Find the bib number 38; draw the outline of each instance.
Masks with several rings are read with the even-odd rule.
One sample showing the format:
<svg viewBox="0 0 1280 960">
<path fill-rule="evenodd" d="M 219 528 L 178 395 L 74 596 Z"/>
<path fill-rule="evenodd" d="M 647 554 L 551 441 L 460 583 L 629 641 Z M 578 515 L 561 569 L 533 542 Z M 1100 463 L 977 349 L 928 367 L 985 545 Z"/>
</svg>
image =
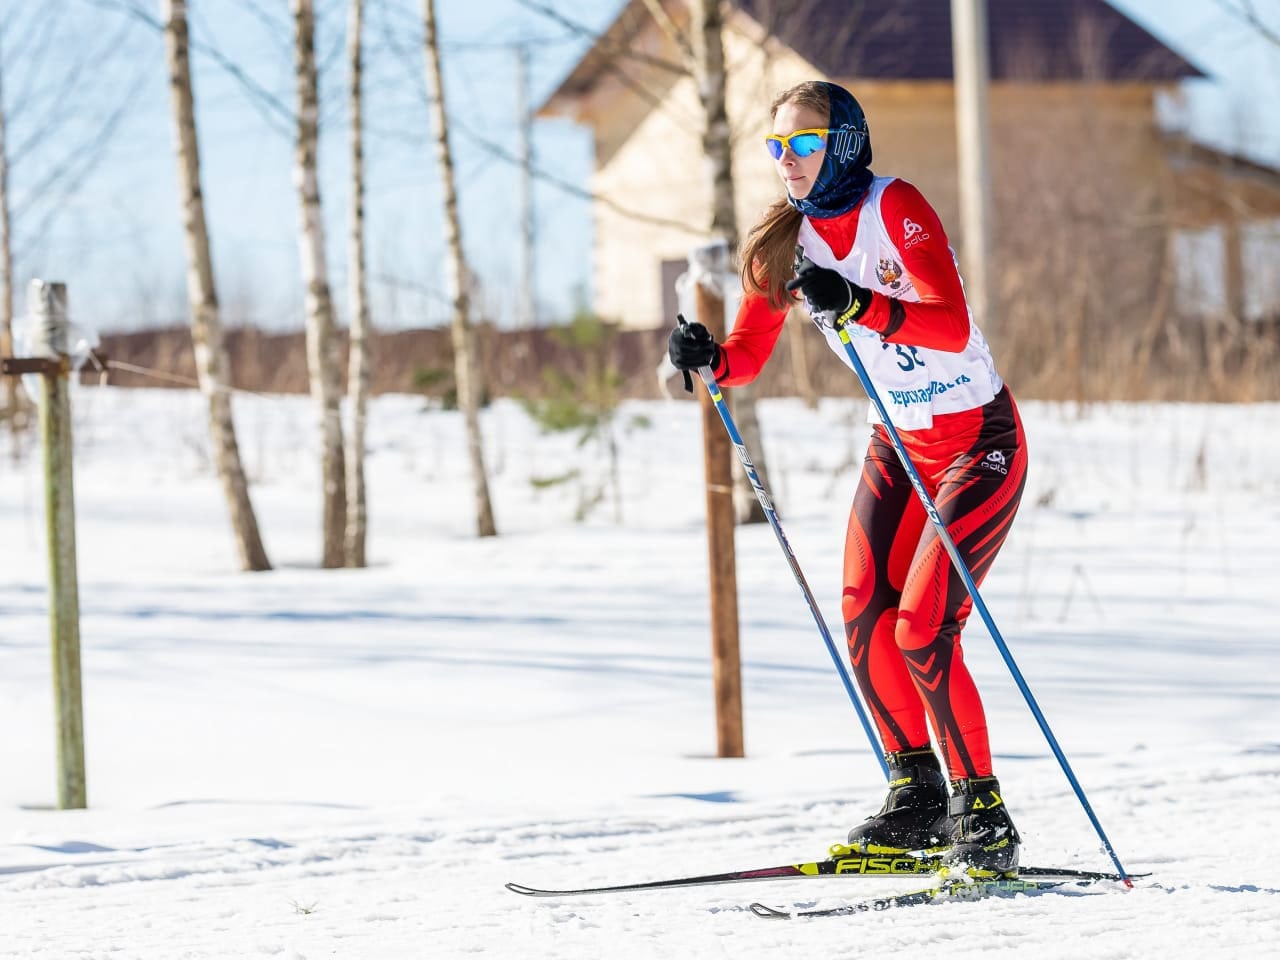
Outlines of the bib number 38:
<svg viewBox="0 0 1280 960">
<path fill-rule="evenodd" d="M 925 366 L 925 361 L 919 355 L 916 347 L 900 344 L 891 344 L 886 342 L 881 344 L 884 349 L 894 348 L 898 358 L 897 366 L 905 372 L 916 368 Z"/>
</svg>

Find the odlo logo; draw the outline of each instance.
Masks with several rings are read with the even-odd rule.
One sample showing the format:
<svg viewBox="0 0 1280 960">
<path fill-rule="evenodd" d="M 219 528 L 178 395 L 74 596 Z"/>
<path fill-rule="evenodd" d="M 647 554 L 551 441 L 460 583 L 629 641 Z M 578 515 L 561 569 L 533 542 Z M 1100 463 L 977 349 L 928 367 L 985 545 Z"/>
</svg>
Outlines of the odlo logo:
<svg viewBox="0 0 1280 960">
<path fill-rule="evenodd" d="M 914 246 L 930 239 L 931 235 L 920 225 L 916 223 L 909 218 L 904 218 L 903 225 L 905 240 L 904 245 L 904 249 L 909 249 Z"/>
<path fill-rule="evenodd" d="M 1002 475 L 1007 475 L 1009 470 L 1008 463 L 1008 459 L 1003 452 L 996 450 L 987 454 L 980 464 L 981 467 L 1000 473 Z"/>
</svg>

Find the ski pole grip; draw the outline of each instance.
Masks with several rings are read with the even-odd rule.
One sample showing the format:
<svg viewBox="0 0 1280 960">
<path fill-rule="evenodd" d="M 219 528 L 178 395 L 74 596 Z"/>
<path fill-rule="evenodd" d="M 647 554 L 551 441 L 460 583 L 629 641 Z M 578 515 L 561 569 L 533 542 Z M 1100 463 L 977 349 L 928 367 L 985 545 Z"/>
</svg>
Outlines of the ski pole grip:
<svg viewBox="0 0 1280 960">
<path fill-rule="evenodd" d="M 693 393 L 693 385 L 690 372 L 686 369 L 681 371 L 683 376 L 684 386 L 685 391 L 689 393 Z M 688 324 L 683 315 L 678 313 L 676 318 L 678 326 L 682 333 L 687 336 Z"/>
</svg>

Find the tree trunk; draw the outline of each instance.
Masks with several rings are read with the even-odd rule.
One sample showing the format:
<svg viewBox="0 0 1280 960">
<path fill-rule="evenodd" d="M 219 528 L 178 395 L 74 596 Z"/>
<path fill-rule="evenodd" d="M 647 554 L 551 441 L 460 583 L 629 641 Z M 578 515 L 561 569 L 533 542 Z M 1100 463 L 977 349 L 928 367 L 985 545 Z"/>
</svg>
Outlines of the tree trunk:
<svg viewBox="0 0 1280 960">
<path fill-rule="evenodd" d="M 318 98 L 314 43 L 315 14 L 313 0 L 292 0 L 292 11 L 295 22 L 295 70 L 298 105 L 294 176 L 300 205 L 300 255 L 305 291 L 306 333 L 310 390 L 320 421 L 322 444 L 323 524 L 322 567 L 333 568 L 344 565 L 344 541 L 346 521 L 346 502 L 339 377 L 333 308 L 325 258 L 325 244 L 317 166 L 318 132 Z"/>
<path fill-rule="evenodd" d="M 470 326 L 466 267 L 463 250 L 455 184 L 448 140 L 448 129 L 438 43 L 434 0 L 424 0 L 426 79 L 444 199 L 445 229 L 450 262 L 449 280 L 452 305 L 452 339 L 455 356 L 455 377 L 459 408 L 464 417 L 473 479 L 478 534 L 483 537 L 497 535 L 489 494 L 479 420 L 481 392 L 474 339 Z"/>
<path fill-rule="evenodd" d="M 731 269 L 738 259 L 738 231 L 736 221 L 731 135 L 725 99 L 726 79 L 722 33 L 723 19 L 719 0 L 693 0 L 691 27 L 695 79 L 703 112 L 702 146 L 707 163 L 712 207 L 711 236 L 725 239 L 728 246 Z M 768 475 L 752 386 L 739 386 L 732 391 L 731 408 L 743 439 L 751 451 L 758 475 L 767 488 Z M 765 514 L 744 471 L 734 470 L 735 501 L 739 523 L 766 522 Z"/>
<path fill-rule="evenodd" d="M 176 139 L 178 175 L 188 265 L 187 282 L 195 359 L 200 388 L 207 398 L 209 423 L 216 467 L 227 503 L 242 570 L 258 571 L 270 569 L 249 495 L 248 483 L 240 460 L 228 386 L 229 362 L 222 329 L 201 190 L 200 164 L 189 59 L 189 39 L 185 0 L 165 0 L 165 43 Z"/>
<path fill-rule="evenodd" d="M 703 152 L 707 160 L 712 212 L 711 234 L 726 239 L 731 255 L 736 257 L 738 240 L 735 206 L 735 192 L 732 174 L 732 148 L 725 96 L 726 79 L 722 35 L 723 20 L 719 0 L 693 0 L 692 42 L 696 69 L 695 79 L 704 113 L 702 137 Z"/>
<path fill-rule="evenodd" d="M 348 389 L 352 411 L 352 427 L 348 439 L 347 457 L 345 560 L 347 567 L 366 567 L 366 550 L 367 509 L 364 469 L 366 415 L 372 365 L 369 312 L 366 284 L 366 262 L 364 246 L 364 199 L 365 191 L 362 122 L 362 42 L 363 0 L 352 0 L 348 28 L 348 48 L 350 77 L 351 173 L 350 243 L 348 280 L 350 313 Z"/>
</svg>

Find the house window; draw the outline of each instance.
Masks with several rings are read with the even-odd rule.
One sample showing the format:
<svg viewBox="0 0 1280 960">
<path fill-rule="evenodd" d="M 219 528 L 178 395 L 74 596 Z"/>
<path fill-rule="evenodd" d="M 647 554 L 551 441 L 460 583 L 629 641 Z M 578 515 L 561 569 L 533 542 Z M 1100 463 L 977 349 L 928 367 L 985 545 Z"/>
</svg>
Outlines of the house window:
<svg viewBox="0 0 1280 960">
<path fill-rule="evenodd" d="M 1241 241 L 1244 279 L 1243 306 L 1245 318 L 1253 320 L 1280 319 L 1280 218 L 1249 223 L 1243 228 Z"/>
<path fill-rule="evenodd" d="M 660 279 L 661 285 L 661 301 L 663 313 L 662 326 L 674 325 L 676 316 L 679 311 L 679 307 L 675 285 L 677 278 L 688 270 L 688 261 L 684 258 L 679 259 L 661 261 Z"/>
<path fill-rule="evenodd" d="M 1185 315 L 1205 317 L 1225 315 L 1230 310 L 1227 286 L 1230 273 L 1227 261 L 1227 245 L 1223 227 L 1174 231 L 1173 247 L 1177 273 L 1176 287 L 1178 311 Z M 1240 307 L 1246 320 L 1280 318 L 1280 218 L 1242 224 L 1240 228 Z"/>
<path fill-rule="evenodd" d="M 1176 296 L 1177 312 L 1191 316 L 1203 316 L 1221 314 L 1227 310 L 1225 244 L 1221 228 L 1215 226 L 1202 229 L 1175 230 L 1172 240 L 1176 277 Z"/>
</svg>

